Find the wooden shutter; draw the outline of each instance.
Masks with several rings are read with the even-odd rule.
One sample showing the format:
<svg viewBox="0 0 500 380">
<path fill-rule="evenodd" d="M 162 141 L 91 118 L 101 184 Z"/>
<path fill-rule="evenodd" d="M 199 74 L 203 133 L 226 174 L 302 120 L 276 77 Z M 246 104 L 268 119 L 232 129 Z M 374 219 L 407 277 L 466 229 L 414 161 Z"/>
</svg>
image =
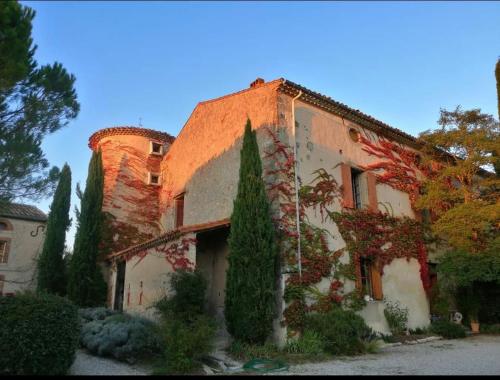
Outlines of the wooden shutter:
<svg viewBox="0 0 500 380">
<path fill-rule="evenodd" d="M 183 225 L 184 205 L 184 198 L 183 196 L 177 199 L 176 200 L 176 228 L 180 227 Z"/>
<path fill-rule="evenodd" d="M 370 266 L 371 276 L 372 286 L 373 298 L 376 300 L 381 300 L 383 299 L 381 274 L 379 269 L 377 265 L 373 264 Z"/>
<path fill-rule="evenodd" d="M 371 172 L 367 172 L 367 183 L 368 193 L 369 209 L 374 212 L 378 212 L 378 203 L 376 189 L 376 181 L 377 183 L 376 176 Z"/>
<path fill-rule="evenodd" d="M 354 208 L 354 202 L 353 195 L 352 186 L 351 167 L 343 162 L 341 165 L 342 184 L 343 190 L 343 207 L 350 208 Z"/>
</svg>

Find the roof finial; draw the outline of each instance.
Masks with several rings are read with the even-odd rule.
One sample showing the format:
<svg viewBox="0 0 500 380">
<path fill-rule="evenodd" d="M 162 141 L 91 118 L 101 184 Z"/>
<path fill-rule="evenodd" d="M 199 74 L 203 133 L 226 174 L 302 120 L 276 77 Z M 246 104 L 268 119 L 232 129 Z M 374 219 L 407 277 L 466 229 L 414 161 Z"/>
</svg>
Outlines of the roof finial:
<svg viewBox="0 0 500 380">
<path fill-rule="evenodd" d="M 139 117 L 139 127 L 142 127 L 142 117 Z"/>
</svg>

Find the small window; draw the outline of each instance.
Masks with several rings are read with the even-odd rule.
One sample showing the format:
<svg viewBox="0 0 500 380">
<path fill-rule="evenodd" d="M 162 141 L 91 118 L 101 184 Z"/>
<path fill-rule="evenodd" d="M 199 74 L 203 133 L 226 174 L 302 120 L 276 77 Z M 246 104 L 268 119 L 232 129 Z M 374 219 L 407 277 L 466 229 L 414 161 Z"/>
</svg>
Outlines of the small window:
<svg viewBox="0 0 500 380">
<path fill-rule="evenodd" d="M 353 168 L 351 168 L 351 172 L 352 188 L 353 196 L 354 208 L 356 209 L 360 209 L 362 208 L 361 197 L 360 180 L 362 172 Z"/>
<path fill-rule="evenodd" d="M 184 206 L 184 193 L 181 194 L 174 198 L 175 206 L 175 228 L 179 228 L 179 227 L 183 226 Z"/>
<path fill-rule="evenodd" d="M 0 231 L 3 231 L 8 230 L 8 225 L 6 223 L 2 222 L 0 222 Z"/>
<path fill-rule="evenodd" d="M 373 297 L 372 281 L 371 276 L 371 264 L 372 266 L 371 260 L 368 259 L 364 257 L 360 258 L 361 280 L 361 286 L 363 295 L 368 295 L 371 297 Z"/>
<path fill-rule="evenodd" d="M 360 138 L 360 133 L 357 129 L 353 128 L 350 128 L 349 131 L 349 136 L 353 142 L 359 142 Z"/>
<path fill-rule="evenodd" d="M 2 240 L 0 240 L 0 264 L 6 264 L 8 260 L 8 256 L 9 252 L 8 253 L 9 248 L 8 245 L 8 241 Z"/>
<path fill-rule="evenodd" d="M 151 152 L 149 153 L 157 155 L 162 155 L 163 153 L 163 148 L 162 144 L 155 142 L 151 142 Z"/>
<path fill-rule="evenodd" d="M 160 185 L 160 175 L 157 173 L 151 173 L 150 171 L 149 176 L 149 184 L 154 185 Z"/>
<path fill-rule="evenodd" d="M 383 299 L 382 288 L 381 275 L 373 259 L 371 258 L 362 257 L 359 259 L 360 271 L 360 277 L 359 286 L 361 287 L 361 291 L 363 295 L 367 295 L 375 300 L 379 300 Z"/>
</svg>

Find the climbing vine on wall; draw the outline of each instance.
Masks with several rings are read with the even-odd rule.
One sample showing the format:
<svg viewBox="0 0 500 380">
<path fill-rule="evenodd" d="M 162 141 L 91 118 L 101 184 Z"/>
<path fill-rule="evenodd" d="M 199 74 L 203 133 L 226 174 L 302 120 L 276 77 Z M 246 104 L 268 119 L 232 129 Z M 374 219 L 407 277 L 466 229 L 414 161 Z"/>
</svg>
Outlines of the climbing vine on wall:
<svg viewBox="0 0 500 380">
<path fill-rule="evenodd" d="M 175 236 L 178 241 L 174 242 L 166 242 L 154 248 L 153 254 L 164 257 L 167 262 L 171 265 L 174 271 L 181 270 L 194 270 L 195 264 L 186 257 L 191 244 L 196 244 L 196 238 L 181 238 L 181 234 L 175 231 L 173 236 Z M 136 255 L 140 258 L 134 266 L 138 265 L 148 254 L 148 250 L 143 250 Z"/>
<path fill-rule="evenodd" d="M 311 311 L 328 312 L 335 304 L 357 309 L 364 305 L 361 292 L 357 289 L 348 293 L 344 290 L 344 279 L 354 280 L 361 275 L 355 272 L 360 269 L 356 264 L 360 257 L 375 257 L 381 270 L 395 258 L 414 258 L 419 261 L 422 281 L 426 292 L 429 288 L 427 260 L 421 223 L 409 218 L 397 218 L 378 212 L 362 209 L 339 212 L 331 210 L 335 202 L 342 204 L 342 189 L 331 174 L 321 167 L 314 172 L 315 177 L 310 183 L 299 188 L 299 208 L 301 259 L 302 273 L 297 272 L 298 264 L 296 255 L 299 235 L 296 228 L 296 204 L 294 180 L 294 156 L 291 148 L 280 140 L 274 131 L 267 129 L 273 143 L 273 149 L 267 152 L 267 157 L 271 159 L 275 166 L 265 173 L 271 178 L 268 189 L 274 200 L 279 202 L 280 215 L 275 221 L 281 237 L 282 259 L 290 271 L 285 286 L 285 300 L 288 304 L 284 312 L 284 324 L 296 331 L 302 330 L 305 314 Z M 385 160 L 365 167 L 365 170 L 384 170 L 383 174 L 376 175 L 379 181 L 410 194 L 412 205 L 421 186 L 417 180 L 415 166 L 417 162 L 416 154 L 382 139 L 380 147 L 363 138 L 365 152 Z M 346 243 L 346 248 L 333 252 L 328 245 L 328 231 L 312 225 L 307 218 L 306 212 L 308 208 L 319 209 L 323 222 L 327 219 L 335 222 L 343 239 Z M 318 290 L 317 285 L 325 278 L 331 282 L 326 294 Z M 338 260 L 346 252 L 349 256 L 349 262 L 345 265 Z M 314 301 L 306 303 L 306 298 Z"/>
<path fill-rule="evenodd" d="M 161 158 L 149 155 L 148 153 L 126 144 L 112 140 L 108 140 L 99 145 L 102 151 L 105 176 L 103 208 L 104 212 L 103 237 L 100 247 L 100 253 L 103 257 L 112 252 L 117 252 L 151 238 L 160 231 L 157 222 L 160 216 L 158 207 L 159 187 L 145 184 L 144 173 L 148 171 L 157 172 Z"/>
</svg>

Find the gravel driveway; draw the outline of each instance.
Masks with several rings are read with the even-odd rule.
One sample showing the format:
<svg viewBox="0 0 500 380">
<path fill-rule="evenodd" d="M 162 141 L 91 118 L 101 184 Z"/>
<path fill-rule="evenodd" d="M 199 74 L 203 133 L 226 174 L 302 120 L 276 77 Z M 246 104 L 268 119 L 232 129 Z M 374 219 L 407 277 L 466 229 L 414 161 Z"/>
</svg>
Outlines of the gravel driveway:
<svg viewBox="0 0 500 380">
<path fill-rule="evenodd" d="M 78 350 L 76 354 L 76 358 L 70 369 L 69 374 L 72 375 L 149 375 L 152 371 L 148 368 L 134 366 L 113 360 L 98 357 L 87 354 L 84 350 Z"/>
<path fill-rule="evenodd" d="M 274 373 L 278 375 L 500 375 L 500 335 L 480 335 L 458 340 L 439 340 L 431 342 L 412 345 L 406 345 L 384 348 L 378 353 L 348 358 L 338 359 L 326 362 L 296 365 L 291 365 L 289 371 Z M 70 370 L 70 375 L 147 375 L 152 372 L 149 368 L 134 366 L 108 359 L 104 359 L 86 354 L 84 350 L 78 350 L 76 359 Z"/>
<path fill-rule="evenodd" d="M 413 345 L 405 345 L 385 348 L 376 354 L 370 354 L 352 358 L 340 359 L 326 362 L 297 365 L 290 366 L 289 371 L 276 373 L 280 375 L 294 375 L 500 375 L 500 336 L 486 335 L 480 335 L 457 340 L 441 340 Z"/>
</svg>

